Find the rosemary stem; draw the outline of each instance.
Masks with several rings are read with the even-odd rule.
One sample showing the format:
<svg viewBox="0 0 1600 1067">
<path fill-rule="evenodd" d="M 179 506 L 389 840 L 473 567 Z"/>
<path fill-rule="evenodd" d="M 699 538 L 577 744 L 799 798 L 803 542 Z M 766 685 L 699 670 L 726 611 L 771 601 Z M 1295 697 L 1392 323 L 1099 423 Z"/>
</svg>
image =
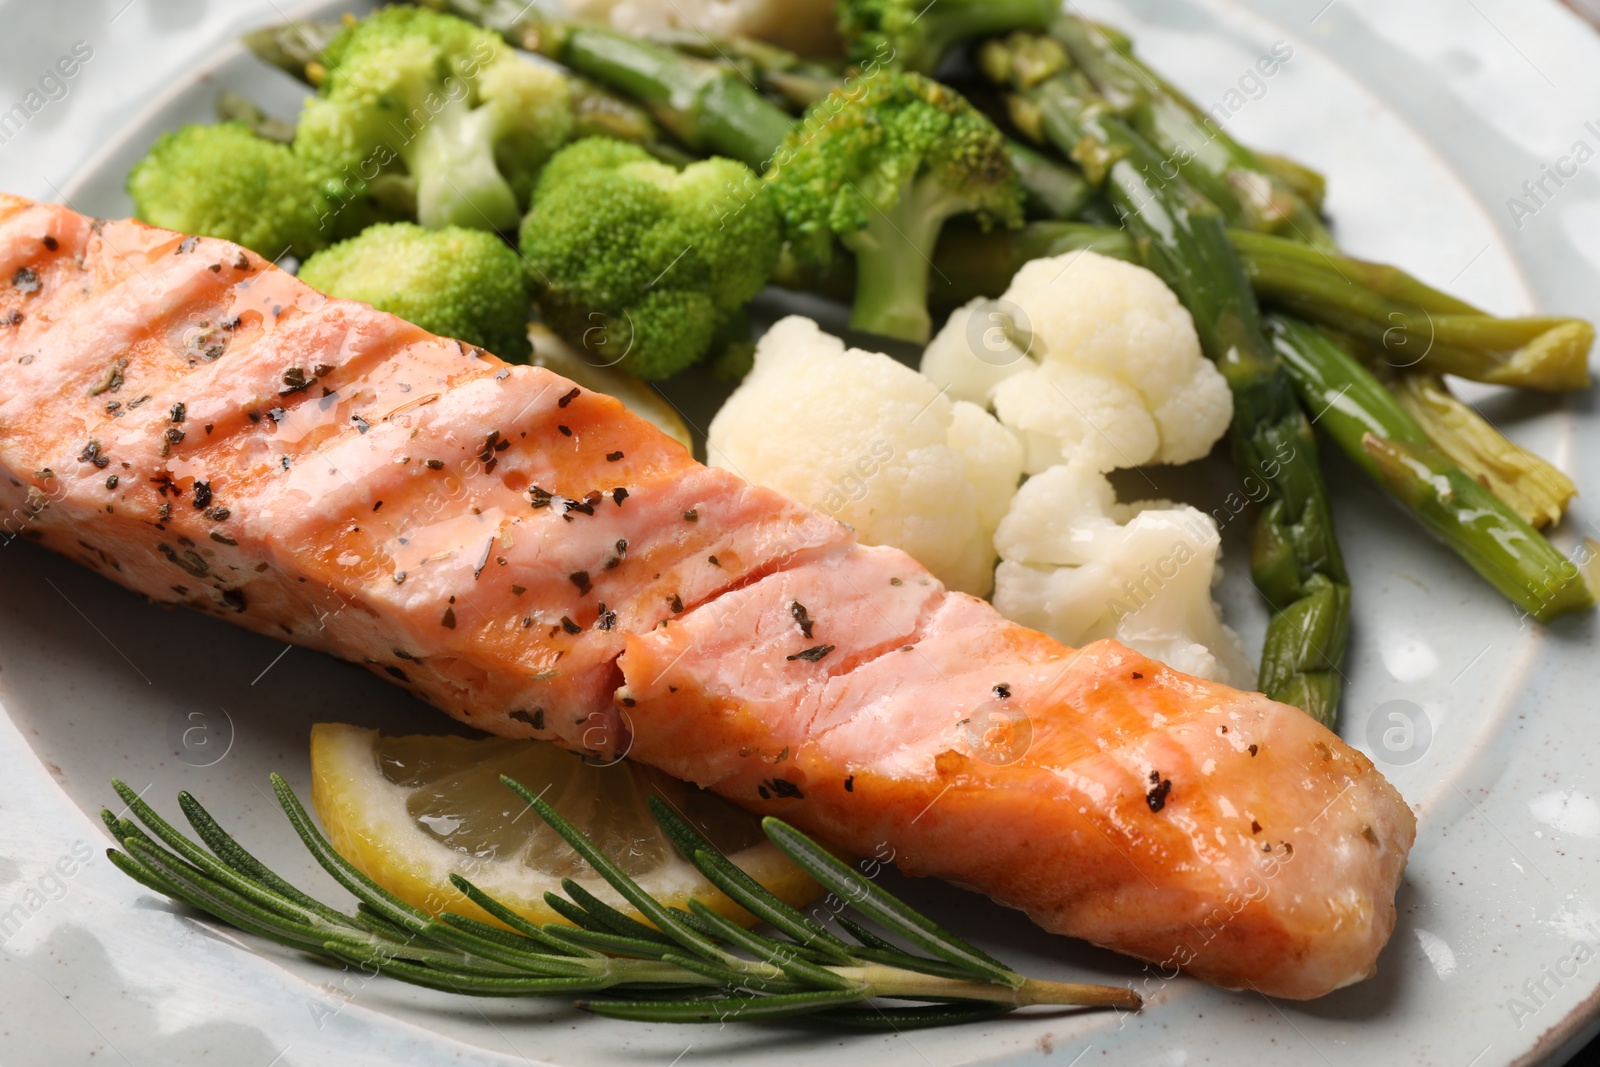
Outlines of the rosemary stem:
<svg viewBox="0 0 1600 1067">
<path fill-rule="evenodd" d="M 842 976 L 857 980 L 868 987 L 872 996 L 979 1001 L 1017 1007 L 1041 1005 L 1116 1007 L 1137 1011 L 1143 1000 L 1134 990 L 1119 987 L 1022 979 L 1019 986 L 938 977 L 882 965 L 870 964 L 862 968 L 829 968 Z"/>
</svg>

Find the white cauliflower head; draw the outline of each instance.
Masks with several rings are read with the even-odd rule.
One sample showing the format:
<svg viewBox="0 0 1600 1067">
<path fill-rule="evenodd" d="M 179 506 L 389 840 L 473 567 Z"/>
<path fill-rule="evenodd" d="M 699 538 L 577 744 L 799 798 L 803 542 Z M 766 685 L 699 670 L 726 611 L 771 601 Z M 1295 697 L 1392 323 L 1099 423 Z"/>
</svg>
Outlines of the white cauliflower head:
<svg viewBox="0 0 1600 1067">
<path fill-rule="evenodd" d="M 1100 472 L 1154 463 L 1179 464 L 1203 458 L 1228 429 L 1234 408 L 1225 380 L 1203 353 L 1190 315 L 1156 274 L 1138 266 L 1087 251 L 1027 263 L 1000 301 L 979 300 L 955 313 L 924 355 L 922 371 L 957 398 L 993 408 L 1000 421 L 1023 437 L 1027 472 L 1035 475 L 1065 461 Z"/>
<path fill-rule="evenodd" d="M 1044 632 L 1073 647 L 1109 637 L 1185 673 L 1246 689 L 1254 689 L 1256 674 L 1238 636 L 1223 623 L 1210 591 L 1219 579 L 1220 534 L 1212 518 L 1193 508 L 1160 502 L 1120 506 L 1107 478 L 1085 466 L 1058 466 L 1025 482 L 995 535 L 1000 558 L 993 603 L 1008 619 Z"/>
<path fill-rule="evenodd" d="M 992 587 L 995 558 L 993 534 L 1016 492 L 1022 466 L 1022 448 L 1013 435 L 977 405 L 951 401 L 925 377 L 884 355 L 849 348 L 804 317 L 790 317 L 776 324 L 759 343 L 752 371 L 714 419 L 708 433 L 709 462 L 812 506 L 853 526 L 863 543 L 898 547 L 915 557 L 949 587 L 983 597 Z"/>
</svg>

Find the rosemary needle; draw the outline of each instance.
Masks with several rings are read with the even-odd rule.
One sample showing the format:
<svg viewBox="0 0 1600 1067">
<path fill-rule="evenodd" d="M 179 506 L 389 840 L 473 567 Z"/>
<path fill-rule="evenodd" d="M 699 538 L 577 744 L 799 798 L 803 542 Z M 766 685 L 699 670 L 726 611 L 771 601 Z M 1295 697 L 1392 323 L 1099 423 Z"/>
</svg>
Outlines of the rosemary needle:
<svg viewBox="0 0 1600 1067">
<path fill-rule="evenodd" d="M 572 925 L 530 923 L 458 875 L 451 882 L 504 927 L 453 913 L 433 917 L 395 898 L 336 853 L 282 777 L 272 775 L 273 791 L 307 849 L 359 902 L 352 916 L 327 907 L 278 877 L 227 833 L 191 795 L 181 795 L 181 809 L 208 851 L 167 822 L 119 780 L 112 784 L 143 829 L 104 810 L 101 815 L 123 850 L 107 849 L 112 863 L 143 885 L 243 930 L 325 959 L 369 968 L 411 984 L 474 996 L 575 998 L 577 1007 L 606 1017 L 651 1022 L 763 1021 L 804 1016 L 849 1029 L 913 1028 L 981 1021 L 1031 1004 L 1138 1009 L 1142 999 L 1131 989 L 1029 980 L 950 933 L 850 868 L 805 834 L 773 818 L 762 823 L 767 836 L 809 874 L 850 903 L 860 919 L 838 919 L 854 943 L 837 936 L 758 885 L 665 805 L 652 802 L 652 813 L 679 851 L 710 881 L 767 924 L 765 932 L 746 930 L 706 907 L 671 908 L 654 899 L 575 827 L 531 791 L 509 778 L 501 779 L 578 852 L 648 923 L 620 911 L 570 879 L 548 900 Z M 910 953 L 862 925 L 861 919 L 930 955 Z M 876 997 L 915 1003 L 890 1009 L 865 1004 Z"/>
</svg>

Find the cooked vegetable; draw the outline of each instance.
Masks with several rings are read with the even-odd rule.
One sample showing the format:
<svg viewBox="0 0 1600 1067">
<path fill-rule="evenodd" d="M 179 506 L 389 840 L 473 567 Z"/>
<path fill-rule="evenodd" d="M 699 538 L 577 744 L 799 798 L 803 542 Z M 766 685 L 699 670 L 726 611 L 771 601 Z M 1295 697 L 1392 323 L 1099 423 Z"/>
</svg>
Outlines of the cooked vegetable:
<svg viewBox="0 0 1600 1067">
<path fill-rule="evenodd" d="M 865 544 L 895 546 L 915 557 L 951 588 L 981 596 L 988 594 L 994 579 L 994 532 L 1014 494 L 1022 471 L 1022 448 L 1013 436 L 978 406 L 946 398 L 937 385 L 885 355 L 850 349 L 806 318 L 790 317 L 776 324 L 758 344 L 754 369 L 710 423 L 708 459 L 752 481 L 779 491 L 851 525 Z"/>
<path fill-rule="evenodd" d="M 1545 391 L 1568 391 L 1587 389 L 1591 383 L 1588 360 L 1595 338 L 1594 326 L 1582 320 L 1556 317 L 1498 318 L 1430 288 L 1396 268 L 1363 262 L 1293 242 L 1236 231 L 1231 237 L 1261 298 L 1304 318 L 1336 329 L 1366 342 L 1392 369 L 1418 368 L 1493 384 Z"/>
<path fill-rule="evenodd" d="M 1263 693 L 1297 706 L 1327 724 L 1336 714 L 1349 617 L 1349 584 L 1335 535 L 1311 425 L 1298 403 L 1292 383 L 1264 333 L 1255 296 L 1231 246 L 1222 214 L 1180 177 L 1169 179 L 1162 170 L 1163 156 L 1108 108 L 1055 42 L 1037 35 L 1019 34 L 984 45 L 983 62 L 989 77 L 1014 89 L 1021 107 L 1038 115 L 1037 130 L 1102 186 L 1135 238 L 1142 258 L 1176 293 L 1193 316 L 1204 350 L 1218 365 L 1235 398 L 1231 439 L 1240 484 L 1263 487 L 1252 531 L 1252 570 L 1255 584 L 1272 609 L 1259 677 Z"/>
<path fill-rule="evenodd" d="M 786 228 L 791 250 L 803 262 L 827 269 L 840 242 L 855 255 L 857 284 L 852 327 L 905 340 L 927 342 L 932 330 L 927 301 L 930 258 L 946 221 L 970 213 L 982 222 L 1021 225 L 1021 191 L 1002 134 L 961 96 L 922 75 L 884 70 L 852 83 L 813 108 L 785 141 L 767 177 Z"/>
<path fill-rule="evenodd" d="M 840 31 L 852 59 L 861 64 L 897 64 L 907 69 L 931 74 L 949 50 L 971 39 L 1025 29 L 1045 29 L 1060 10 L 1055 0 L 904 0 L 839 0 L 837 6 Z"/>
<path fill-rule="evenodd" d="M 808 59 L 796 53 L 755 38 L 735 36 L 713 36 L 696 29 L 684 28 L 650 34 L 649 39 L 691 56 L 715 62 L 738 73 L 774 100 L 796 111 L 804 111 L 846 80 L 846 67 L 837 59 Z"/>
<path fill-rule="evenodd" d="M 389 7 L 355 23 L 330 42 L 323 53 L 328 70 L 319 96 L 307 102 L 300 120 L 295 150 L 320 169 L 368 182 L 375 196 L 432 229 L 452 225 L 513 232 L 543 165 L 568 136 L 573 122 L 566 80 L 552 68 L 517 57 L 498 37 L 457 18 L 410 7 Z"/>
<path fill-rule="evenodd" d="M 754 882 L 673 808 L 651 797 L 651 812 L 677 850 L 703 875 L 775 928 L 770 934 L 748 932 L 694 899 L 686 912 L 653 898 L 625 870 L 537 793 L 507 776 L 500 779 L 583 858 L 585 865 L 653 923 L 646 927 L 569 879 L 547 898 L 572 921 L 538 925 L 522 918 L 459 874 L 450 876 L 454 887 L 502 925 L 458 914 L 428 915 L 380 887 L 334 850 L 283 778 L 270 776 L 276 797 L 301 840 L 321 866 L 360 903 L 354 916 L 331 909 L 289 884 L 238 843 L 192 795 L 180 794 L 180 806 L 203 847 L 164 819 L 120 780 L 112 783 L 133 820 L 102 809 L 101 818 L 122 850 L 106 849 L 112 864 L 139 884 L 257 936 L 324 959 L 425 987 L 473 996 L 569 998 L 617 990 L 617 996 L 576 1000 L 577 1007 L 604 1016 L 652 1022 L 758 1021 L 805 1015 L 846 1027 L 893 1030 L 973 1022 L 1036 1003 L 1138 1009 L 1143 999 L 1131 989 L 1027 979 L 939 927 L 804 834 L 773 816 L 761 822 L 767 838 L 860 917 L 921 950 L 918 954 L 896 947 L 842 914 L 833 916 L 852 940 L 846 941 Z M 927 1002 L 893 1009 L 851 1007 L 882 997 Z"/>
<path fill-rule="evenodd" d="M 133 200 L 136 217 L 151 224 L 184 233 L 218 237 L 237 242 L 272 260 L 288 253 L 302 258 L 330 243 L 335 234 L 322 223 L 333 211 L 323 191 L 288 145 L 257 137 L 244 123 L 228 122 L 213 126 L 187 125 L 164 135 L 128 175 L 127 189 Z"/>
<path fill-rule="evenodd" d="M 1402 407 L 1421 425 L 1430 439 L 1472 476 L 1491 490 L 1537 530 L 1559 523 L 1570 500 L 1578 494 L 1575 484 L 1568 476 L 1538 456 L 1510 442 L 1477 411 L 1453 395 L 1445 381 L 1438 376 L 1414 373 L 1402 375 L 1388 386 Z"/>
<path fill-rule="evenodd" d="M 1002 560 L 996 572 L 994 604 L 1009 619 L 1042 631 L 1075 648 L 1109 637 L 1183 672 L 1247 689 L 1255 686 L 1255 672 L 1237 635 L 1223 624 L 1211 591 L 1219 577 L 1220 536 L 1215 520 L 1196 509 L 1163 501 L 1118 505 L 1109 480 L 1085 466 L 1063 464 L 1026 481 L 999 527 L 995 543 Z"/>
<path fill-rule="evenodd" d="M 568 340 L 644 379 L 657 380 L 672 376 L 705 357 L 719 339 L 735 339 L 744 329 L 742 309 L 766 283 L 777 260 L 782 234 L 770 192 L 745 165 L 724 158 L 697 162 L 680 172 L 652 158 L 642 147 L 591 137 L 563 149 L 546 168 L 521 229 L 521 247 L 531 272 L 537 301 L 546 322 Z"/>
<path fill-rule="evenodd" d="M 500 35 L 517 47 L 541 53 L 649 108 L 655 118 L 687 147 L 698 152 L 729 157 L 758 170 L 764 168 L 792 125 L 791 116 L 756 90 L 733 68 L 689 57 L 665 45 L 638 39 L 606 28 L 549 20 L 532 5 L 496 0 L 438 0 L 457 14 Z"/>
<path fill-rule="evenodd" d="M 1336 245 L 1317 211 L 1294 187 L 1178 90 L 1134 57 L 1127 39 L 1078 17 L 1064 16 L 1053 20 L 1050 32 L 1065 45 L 1075 65 L 1149 143 L 1197 189 L 1222 211 L 1231 226 L 1294 237 L 1316 247 L 1333 249 Z M 1280 54 L 1275 51 L 1270 62 L 1280 62 Z"/>
<path fill-rule="evenodd" d="M 998 302 L 980 300 L 957 312 L 924 354 L 921 370 L 953 398 L 993 407 L 1001 423 L 1017 433 L 1026 447 L 1025 472 L 1037 475 L 1058 464 L 1071 463 L 1099 473 L 1149 464 L 1182 464 L 1205 457 L 1228 430 L 1235 406 L 1226 381 L 1204 354 L 1190 316 L 1163 281 L 1145 268 L 1086 251 L 1028 263 Z"/>
<path fill-rule="evenodd" d="M 524 266 L 517 254 L 494 234 L 458 227 L 431 230 L 409 223 L 373 225 L 358 236 L 317 253 L 303 264 L 298 277 L 307 284 L 331 296 L 361 301 L 403 318 L 432 333 L 467 341 L 510 361 L 525 362 L 530 354 L 528 284 Z"/>
<path fill-rule="evenodd" d="M 1567 476 L 1511 443 L 1497 428 L 1450 394 L 1442 373 L 1537 389 L 1585 388 L 1589 383 L 1588 358 L 1595 334 L 1589 323 L 1569 319 L 1498 320 L 1393 268 L 1344 258 L 1318 216 L 1326 186 L 1321 176 L 1292 162 L 1252 152 L 1235 141 L 1190 100 L 1133 56 L 1130 42 L 1113 31 L 1073 19 L 1061 19 L 1052 28 L 1101 91 L 1115 96 L 1132 121 L 1240 226 L 1278 233 L 1289 241 L 1236 232 L 1233 240 L 1260 296 L 1366 342 L 1387 386 L 1443 450 L 1537 527 L 1558 521 L 1575 490 Z"/>
<path fill-rule="evenodd" d="M 1540 622 L 1548 622 L 1564 614 L 1594 608 L 1595 598 L 1578 570 L 1517 513 L 1431 442 L 1425 430 L 1359 362 L 1314 328 L 1283 316 L 1269 320 L 1275 345 L 1307 406 L 1322 411 L 1318 425 L 1360 466 L 1506 597 Z"/>
<path fill-rule="evenodd" d="M 1007 140 L 1008 153 L 1023 190 L 1026 210 L 1030 217 L 1055 220 L 1076 218 L 1094 198 L 1095 190 L 1076 167 L 1051 157 L 1018 141 Z"/>
<path fill-rule="evenodd" d="M 716 38 L 745 37 L 766 41 L 807 54 L 827 55 L 838 50 L 833 0 L 566 0 L 563 7 L 579 20 L 606 24 L 616 31 L 640 37 L 656 36 L 665 31 L 679 30 Z M 518 8 L 526 6 L 523 0 L 501 0 Z M 437 4 L 449 0 L 432 0 Z"/>
</svg>

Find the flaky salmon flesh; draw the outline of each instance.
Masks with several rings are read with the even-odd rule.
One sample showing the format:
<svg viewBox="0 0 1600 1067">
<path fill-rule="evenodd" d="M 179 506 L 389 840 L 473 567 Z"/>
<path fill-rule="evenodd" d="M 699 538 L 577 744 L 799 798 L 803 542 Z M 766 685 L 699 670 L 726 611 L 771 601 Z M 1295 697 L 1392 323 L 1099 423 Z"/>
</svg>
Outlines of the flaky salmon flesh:
<svg viewBox="0 0 1600 1067">
<path fill-rule="evenodd" d="M 355 302 L 327 298 L 239 246 L 0 196 L 0 513 L 6 532 L 51 548 L 146 596 L 357 662 L 468 724 L 499 735 L 542 739 L 608 759 L 623 753 L 864 855 L 892 855 L 903 871 L 946 879 L 1024 911 L 1042 926 L 1228 987 L 1308 999 L 1371 975 L 1395 921 L 1394 897 L 1416 829 L 1412 812 L 1370 761 L 1295 708 L 1178 673 L 1110 641 L 1074 650 L 1004 619 L 986 602 L 947 590 L 904 552 L 860 545 L 846 526 L 727 472 L 708 468 L 619 404 L 541 369 L 513 365 Z"/>
</svg>

